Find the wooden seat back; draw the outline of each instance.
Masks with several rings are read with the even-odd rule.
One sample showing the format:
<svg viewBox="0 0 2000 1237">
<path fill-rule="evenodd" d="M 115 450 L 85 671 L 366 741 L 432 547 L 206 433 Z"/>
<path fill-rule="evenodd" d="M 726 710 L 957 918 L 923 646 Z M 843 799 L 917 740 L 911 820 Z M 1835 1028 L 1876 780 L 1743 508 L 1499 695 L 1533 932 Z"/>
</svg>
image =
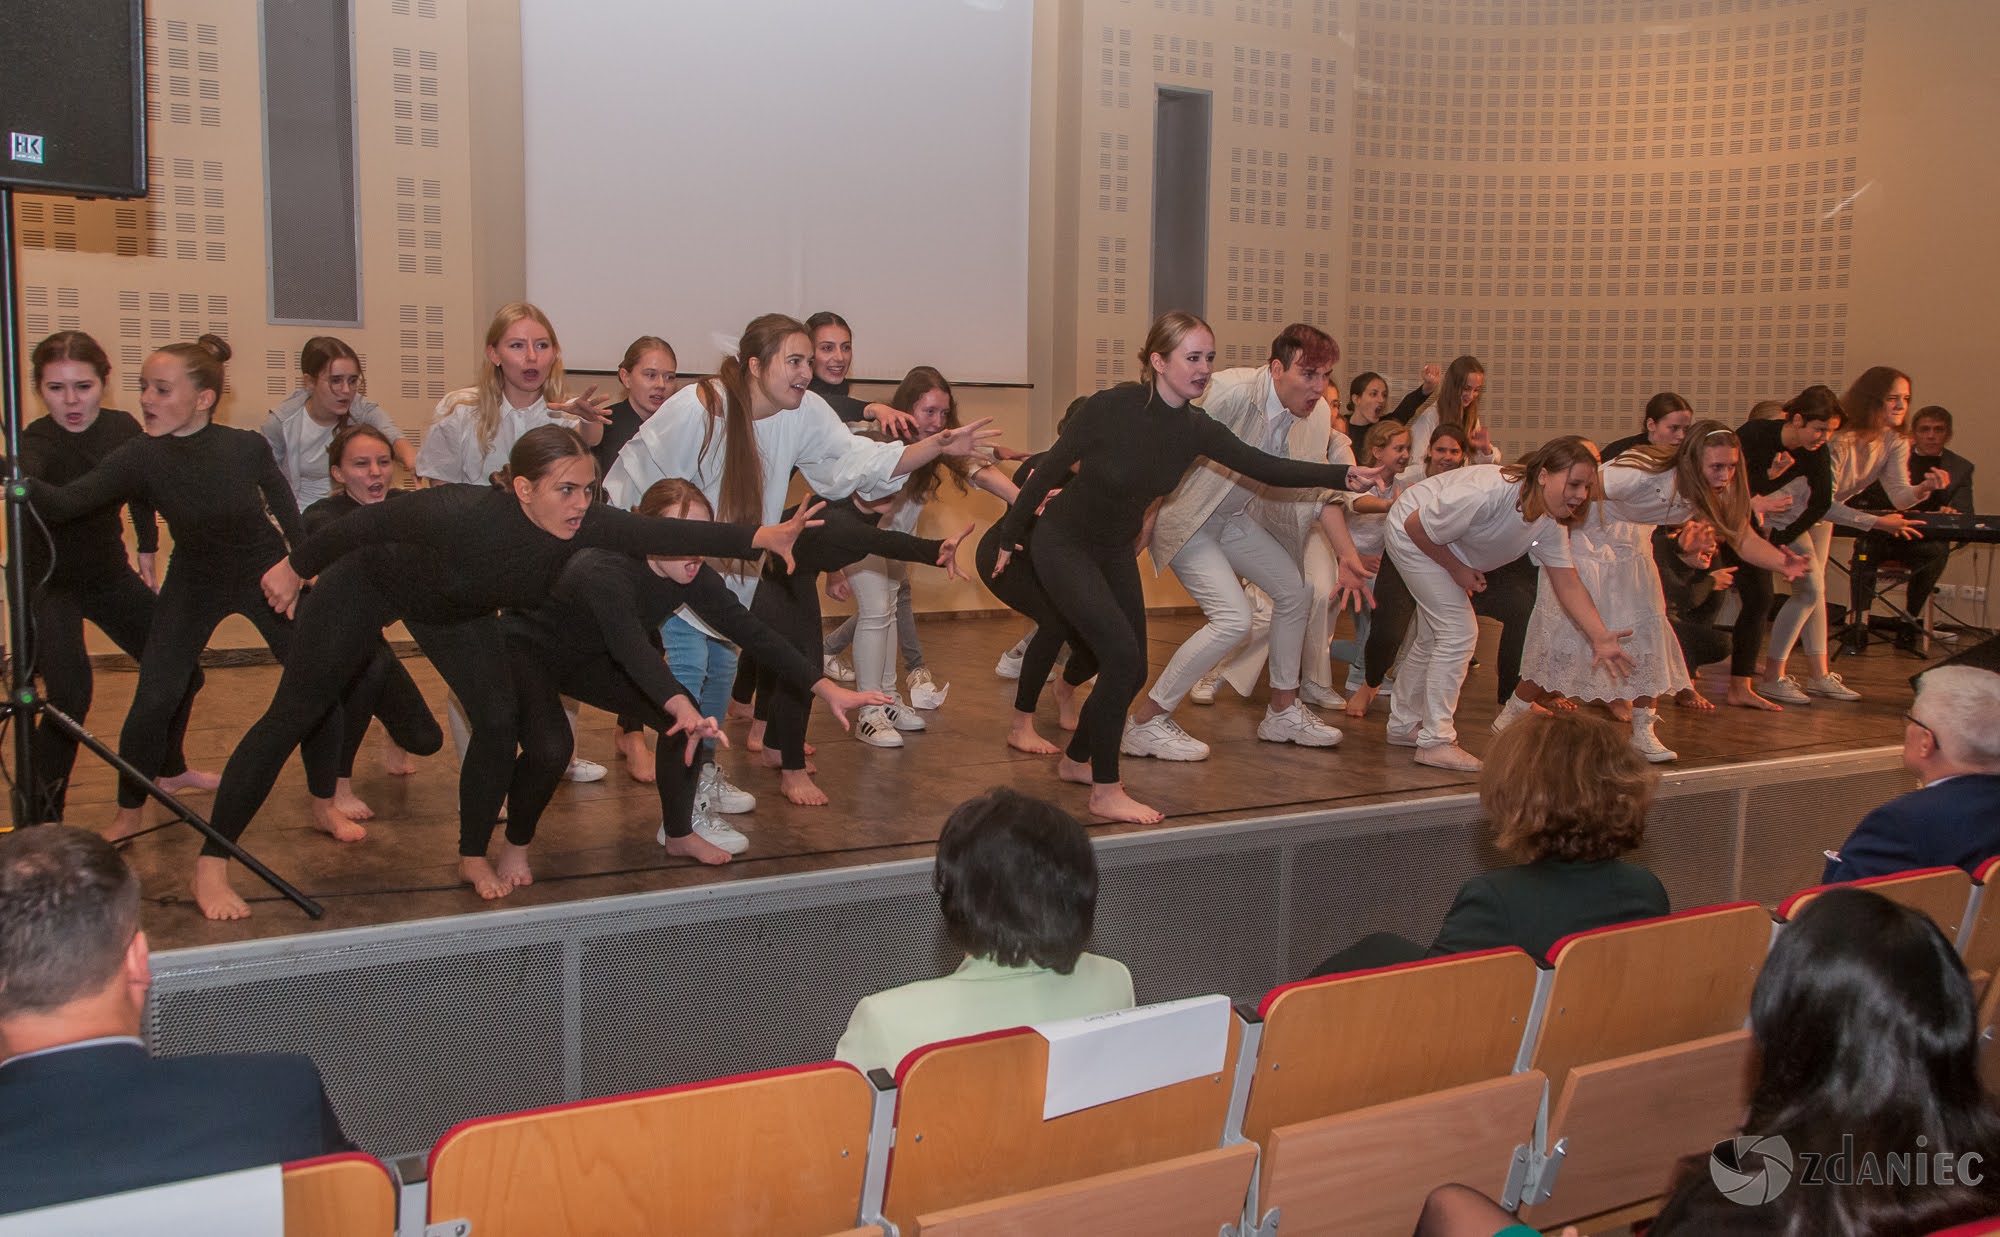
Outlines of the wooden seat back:
<svg viewBox="0 0 2000 1237">
<path fill-rule="evenodd" d="M 1620 1222 L 1653 1214 L 1669 1191 L 1681 1158 L 1707 1151 L 1739 1130 L 1748 1100 L 1752 1049 L 1750 1032 L 1741 1030 L 1678 1045 L 1575 1067 L 1556 1096 L 1547 1133 L 1547 1147 L 1565 1146 L 1548 1200 L 1522 1210 L 1522 1222 L 1543 1229 L 1616 1212 Z"/>
<path fill-rule="evenodd" d="M 1407 1237 L 1414 1230 L 1429 1192 L 1442 1183 L 1459 1182 L 1499 1199 L 1504 1191 L 1517 1148 L 1529 1145 L 1546 1084 L 1542 1075 L 1532 1070 L 1271 1130 L 1265 1152 L 1257 1206 L 1263 1217 L 1277 1210 L 1280 1231 L 1288 1237 Z"/>
<path fill-rule="evenodd" d="M 578 1237 L 635 1233 L 813 1237 L 853 1228 L 859 1215 L 873 1095 L 863 1075 L 848 1065 L 825 1063 L 468 1121 L 447 1132 L 431 1152 L 428 1213 L 432 1223 L 466 1218 L 480 1237 Z"/>
<path fill-rule="evenodd" d="M 1047 1078 L 1048 1044 L 1025 1026 L 928 1046 L 906 1056 L 897 1073 L 896 1137 L 882 1213 L 901 1230 L 921 1215 L 1175 1158 L 1221 1146 L 1244 1024 L 1232 1014 L 1224 1063 L 1215 1073 L 1046 1120 L 1042 1117 Z"/>
<path fill-rule="evenodd" d="M 1240 1221 L 1257 1158 L 1257 1148 L 1245 1142 L 1152 1164 L 924 1215 L 917 1221 L 920 1237 L 1007 1237 L 1035 1233 L 1142 1233 L 1158 1237 L 1210 1237 Z"/>
<path fill-rule="evenodd" d="M 1964 870 L 1956 867 L 1938 867 L 1813 887 L 1794 894 L 1779 905 L 1775 917 L 1788 924 L 1805 908 L 1831 888 L 1865 889 L 1926 915 L 1954 942 L 1958 940 L 1971 894 L 1972 879 Z"/>
<path fill-rule="evenodd" d="M 1759 904 L 1746 902 L 1712 907 L 1575 934 L 1558 941 L 1548 953 L 1554 969 L 1528 1065 L 1543 1072 L 1558 1094 L 1575 1066 L 1680 1044 L 1740 1029 L 1747 1022 L 1751 993 L 1770 941 L 1770 916 Z"/>
<path fill-rule="evenodd" d="M 397 1182 L 383 1162 L 362 1153 L 352 1152 L 284 1164 L 282 1178 L 285 1237 L 394 1237 L 398 1216 Z"/>
<path fill-rule="evenodd" d="M 1968 971 L 1975 977 L 1975 982 L 1986 983 L 1995 975 L 2000 973 L 2000 882 L 1993 879 L 2000 874 L 2000 856 L 1980 864 L 1972 875 L 1973 882 L 1979 887 L 1980 893 L 1961 952 Z"/>
<path fill-rule="evenodd" d="M 1271 1129 L 1504 1075 L 1513 1069 L 1532 1006 L 1538 968 L 1526 952 L 1511 947 L 1302 981 L 1274 989 L 1258 1007 L 1265 1026 L 1244 1120 L 1244 1137 L 1263 1144 Z"/>
</svg>

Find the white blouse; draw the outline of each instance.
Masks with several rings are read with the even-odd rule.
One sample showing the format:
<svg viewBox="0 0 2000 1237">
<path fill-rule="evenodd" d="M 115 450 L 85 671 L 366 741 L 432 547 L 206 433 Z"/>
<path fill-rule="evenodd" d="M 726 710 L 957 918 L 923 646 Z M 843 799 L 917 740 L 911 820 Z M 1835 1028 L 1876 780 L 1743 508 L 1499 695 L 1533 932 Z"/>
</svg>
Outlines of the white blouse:
<svg viewBox="0 0 2000 1237">
<path fill-rule="evenodd" d="M 469 389 L 448 394 L 439 404 L 432 425 L 424 437 L 417 456 L 416 469 L 418 476 L 445 483 L 486 484 L 491 476 L 505 466 L 514 443 L 531 430 L 551 423 L 575 429 L 580 423 L 579 418 L 551 414 L 544 399 L 539 398 L 526 408 L 515 408 L 502 397 L 501 416 L 490 446 L 482 452 L 477 432 L 477 393 Z"/>
<path fill-rule="evenodd" d="M 1499 465 L 1475 463 L 1414 484 L 1398 498 L 1388 514 L 1388 538 L 1410 544 L 1405 521 L 1414 511 L 1429 538 L 1445 547 L 1464 564 L 1481 572 L 1494 570 L 1526 554 L 1542 567 L 1571 567 L 1568 528 L 1545 515 L 1530 523 L 1517 508 L 1522 483 L 1505 477 Z"/>
</svg>

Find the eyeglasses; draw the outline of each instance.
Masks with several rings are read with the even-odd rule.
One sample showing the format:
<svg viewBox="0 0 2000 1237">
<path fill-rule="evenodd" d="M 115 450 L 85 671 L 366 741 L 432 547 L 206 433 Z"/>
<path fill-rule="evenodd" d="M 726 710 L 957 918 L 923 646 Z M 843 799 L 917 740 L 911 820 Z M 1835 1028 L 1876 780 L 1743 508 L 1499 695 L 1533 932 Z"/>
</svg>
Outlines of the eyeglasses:
<svg viewBox="0 0 2000 1237">
<path fill-rule="evenodd" d="M 1914 726 L 1935 738 L 1936 734 L 1933 728 L 1915 718 L 1912 712 L 1904 712 L 1903 717 L 1907 724 Z"/>
</svg>

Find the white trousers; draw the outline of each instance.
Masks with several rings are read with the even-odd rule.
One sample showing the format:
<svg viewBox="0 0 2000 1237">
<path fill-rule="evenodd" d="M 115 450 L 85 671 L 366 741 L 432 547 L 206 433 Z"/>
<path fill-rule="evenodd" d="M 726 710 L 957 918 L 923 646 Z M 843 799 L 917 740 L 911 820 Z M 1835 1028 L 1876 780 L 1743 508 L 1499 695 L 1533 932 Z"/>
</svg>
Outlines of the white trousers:
<svg viewBox="0 0 2000 1237">
<path fill-rule="evenodd" d="M 1251 633 L 1254 607 L 1240 581 L 1245 578 L 1268 594 L 1273 604 L 1270 625 L 1270 683 L 1275 690 L 1297 689 L 1302 647 L 1312 594 L 1293 558 L 1271 533 L 1246 513 L 1209 518 L 1169 563 L 1184 587 L 1198 603 L 1207 621 L 1176 652 L 1149 694 L 1162 709 L 1173 710 L 1198 680 L 1211 671 Z"/>
<path fill-rule="evenodd" d="M 1328 647 L 1331 631 L 1330 596 L 1337 583 L 1336 560 L 1323 534 L 1315 528 L 1308 533 L 1302 573 L 1310 591 L 1310 604 L 1301 653 L 1300 677 L 1332 691 L 1333 679 Z M 1252 628 L 1248 638 L 1220 665 L 1222 675 L 1238 693 L 1247 696 L 1253 691 L 1269 654 L 1271 605 L 1260 589 L 1254 603 Z"/>
<path fill-rule="evenodd" d="M 1828 633 L 1825 611 L 1825 582 L 1828 569 L 1833 528 L 1830 522 L 1821 520 L 1795 541 L 1791 548 L 1809 558 L 1810 566 L 1807 573 L 1791 583 L 1791 595 L 1776 613 L 1768 647 L 1768 656 L 1782 662 L 1801 641 L 1808 656 L 1826 656 Z"/>
<path fill-rule="evenodd" d="M 1414 633 L 1403 653 L 1397 674 L 1389 721 L 1390 730 L 1414 734 L 1419 748 L 1456 744 L 1454 714 L 1477 642 L 1477 619 L 1469 595 L 1446 570 L 1418 548 L 1392 520 L 1385 546 L 1415 601 Z"/>
<path fill-rule="evenodd" d="M 856 604 L 856 623 L 851 654 L 856 677 L 855 691 L 896 691 L 897 687 L 896 663 L 897 641 L 896 627 L 898 595 L 909 564 L 872 555 L 849 567 L 846 573 Z"/>
</svg>

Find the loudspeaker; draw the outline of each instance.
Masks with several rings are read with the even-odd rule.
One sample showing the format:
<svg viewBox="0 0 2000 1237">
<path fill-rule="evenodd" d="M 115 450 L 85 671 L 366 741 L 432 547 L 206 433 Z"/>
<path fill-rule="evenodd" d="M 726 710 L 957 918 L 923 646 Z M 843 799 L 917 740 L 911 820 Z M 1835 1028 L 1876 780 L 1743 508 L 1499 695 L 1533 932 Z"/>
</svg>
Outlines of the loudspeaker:
<svg viewBox="0 0 2000 1237">
<path fill-rule="evenodd" d="M 0 5 L 0 146 L 0 185 L 24 191 L 118 198 L 142 197 L 146 194 L 144 0 L 4 0 Z"/>
<path fill-rule="evenodd" d="M 1941 662 L 1938 666 L 1955 666 L 1966 665 L 2000 674 L 2000 635 L 1990 638 L 1978 645 L 1968 648 Z"/>
</svg>

